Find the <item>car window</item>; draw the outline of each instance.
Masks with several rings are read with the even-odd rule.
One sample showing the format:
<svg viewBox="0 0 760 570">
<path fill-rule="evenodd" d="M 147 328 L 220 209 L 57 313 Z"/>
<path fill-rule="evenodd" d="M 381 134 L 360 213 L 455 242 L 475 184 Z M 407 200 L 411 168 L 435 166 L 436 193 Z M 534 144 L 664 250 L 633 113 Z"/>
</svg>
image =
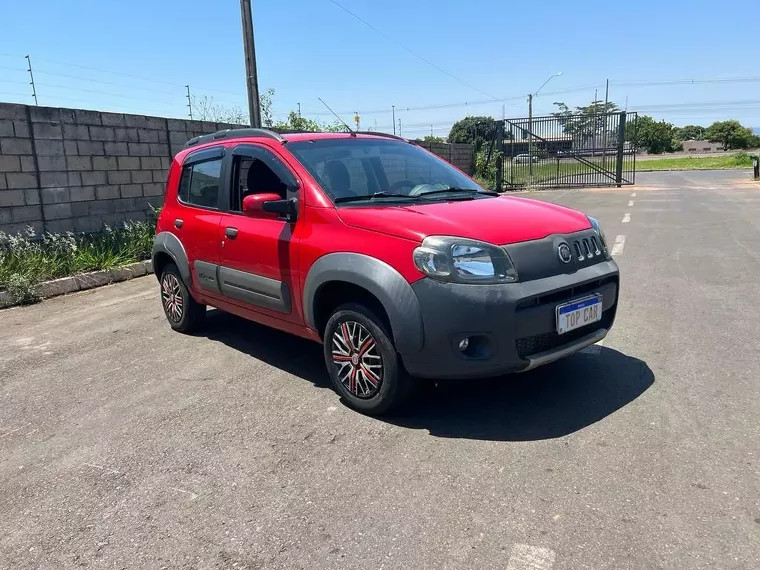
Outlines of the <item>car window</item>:
<svg viewBox="0 0 760 570">
<path fill-rule="evenodd" d="M 375 138 L 326 138 L 314 140 L 289 143 L 288 148 L 315 178 L 328 195 L 334 200 L 372 195 L 377 192 L 410 195 L 414 192 L 452 188 L 478 189 L 478 184 L 441 159 L 412 144 L 400 141 Z"/>
<path fill-rule="evenodd" d="M 219 192 L 222 159 L 215 159 L 186 166 L 183 170 L 180 182 L 179 195 L 180 200 L 188 204 L 209 208 L 217 208 Z"/>
<path fill-rule="evenodd" d="M 328 186 L 333 188 L 336 197 L 340 197 L 353 194 L 369 194 L 374 185 L 368 174 L 371 170 L 371 166 L 359 158 L 341 156 L 335 157 L 329 155 L 323 159 L 315 161 L 314 168 L 318 182 L 324 187 Z"/>
<path fill-rule="evenodd" d="M 242 156 L 235 158 L 233 168 L 233 181 L 230 206 L 231 211 L 242 212 L 242 201 L 245 196 L 258 193 L 274 193 L 279 195 L 281 199 L 287 198 L 287 186 L 277 174 L 263 161 L 258 158 Z"/>
</svg>

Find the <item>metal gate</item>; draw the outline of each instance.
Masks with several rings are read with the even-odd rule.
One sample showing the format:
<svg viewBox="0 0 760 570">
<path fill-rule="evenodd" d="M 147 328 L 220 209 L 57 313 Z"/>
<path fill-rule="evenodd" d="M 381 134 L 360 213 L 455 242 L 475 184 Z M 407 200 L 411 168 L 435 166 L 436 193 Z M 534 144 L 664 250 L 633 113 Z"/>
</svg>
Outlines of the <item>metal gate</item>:
<svg viewBox="0 0 760 570">
<path fill-rule="evenodd" d="M 497 187 L 509 189 L 531 186 L 558 187 L 567 186 L 618 186 L 635 184 L 635 147 L 625 139 L 635 141 L 636 113 L 617 112 L 605 114 L 569 114 L 504 120 L 498 127 L 494 149 L 501 150 L 501 156 L 496 154 L 495 158 L 500 161 L 497 177 Z"/>
</svg>

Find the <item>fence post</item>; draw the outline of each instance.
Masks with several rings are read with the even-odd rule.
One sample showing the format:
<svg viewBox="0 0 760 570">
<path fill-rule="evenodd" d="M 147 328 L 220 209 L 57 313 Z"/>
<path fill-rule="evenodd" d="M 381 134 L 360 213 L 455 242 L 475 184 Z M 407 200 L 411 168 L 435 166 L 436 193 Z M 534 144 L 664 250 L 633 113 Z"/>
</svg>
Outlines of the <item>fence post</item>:
<svg viewBox="0 0 760 570">
<path fill-rule="evenodd" d="M 37 197 L 39 205 L 40 219 L 42 231 L 40 232 L 44 235 L 47 230 L 47 226 L 44 208 L 45 203 L 42 198 L 42 192 L 41 177 L 39 163 L 39 158 L 37 152 L 36 142 L 31 115 L 31 108 L 29 105 L 25 105 L 27 128 L 29 132 L 32 158 L 36 183 Z"/>
<path fill-rule="evenodd" d="M 618 128 L 617 147 L 616 176 L 616 186 L 621 188 L 622 184 L 623 163 L 625 144 L 624 146 L 625 138 L 626 112 L 621 112 Z"/>
</svg>

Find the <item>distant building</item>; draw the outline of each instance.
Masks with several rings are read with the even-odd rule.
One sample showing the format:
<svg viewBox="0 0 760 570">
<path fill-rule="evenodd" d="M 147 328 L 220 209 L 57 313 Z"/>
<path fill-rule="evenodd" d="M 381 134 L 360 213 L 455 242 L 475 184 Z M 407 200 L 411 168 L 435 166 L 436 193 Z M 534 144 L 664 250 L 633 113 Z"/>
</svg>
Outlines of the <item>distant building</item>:
<svg viewBox="0 0 760 570">
<path fill-rule="evenodd" d="M 684 152 L 691 153 L 704 153 L 721 152 L 723 151 L 723 147 L 721 143 L 715 143 L 703 140 L 689 140 L 687 141 L 683 141 Z"/>
</svg>

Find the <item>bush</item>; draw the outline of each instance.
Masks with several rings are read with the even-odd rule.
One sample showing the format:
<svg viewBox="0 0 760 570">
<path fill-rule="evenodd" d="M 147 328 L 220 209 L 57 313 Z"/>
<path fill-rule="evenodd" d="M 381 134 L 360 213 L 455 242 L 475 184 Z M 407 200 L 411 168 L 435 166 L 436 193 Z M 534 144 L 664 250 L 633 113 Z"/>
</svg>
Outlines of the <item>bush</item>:
<svg viewBox="0 0 760 570">
<path fill-rule="evenodd" d="M 736 166 L 752 166 L 752 159 L 750 154 L 744 151 L 741 151 L 734 154 L 732 158 Z"/>
<path fill-rule="evenodd" d="M 36 235 L 31 227 L 24 234 L 13 236 L 0 232 L 0 290 L 7 290 L 17 303 L 29 303 L 35 299 L 34 286 L 41 281 L 63 277 L 90 271 L 110 269 L 149 258 L 152 250 L 155 224 L 152 220 L 147 222 L 125 222 L 121 228 L 106 227 L 98 234 L 76 235 L 72 233 Z"/>
<path fill-rule="evenodd" d="M 487 154 L 488 148 L 485 147 L 476 153 L 475 160 L 475 174 L 473 177 L 479 184 L 488 189 L 494 189 L 498 191 L 503 190 L 500 188 L 496 188 L 497 182 L 498 165 L 503 159 L 503 153 L 495 149 L 492 150 L 489 160 Z M 485 164 L 488 159 L 488 165 Z"/>
</svg>

